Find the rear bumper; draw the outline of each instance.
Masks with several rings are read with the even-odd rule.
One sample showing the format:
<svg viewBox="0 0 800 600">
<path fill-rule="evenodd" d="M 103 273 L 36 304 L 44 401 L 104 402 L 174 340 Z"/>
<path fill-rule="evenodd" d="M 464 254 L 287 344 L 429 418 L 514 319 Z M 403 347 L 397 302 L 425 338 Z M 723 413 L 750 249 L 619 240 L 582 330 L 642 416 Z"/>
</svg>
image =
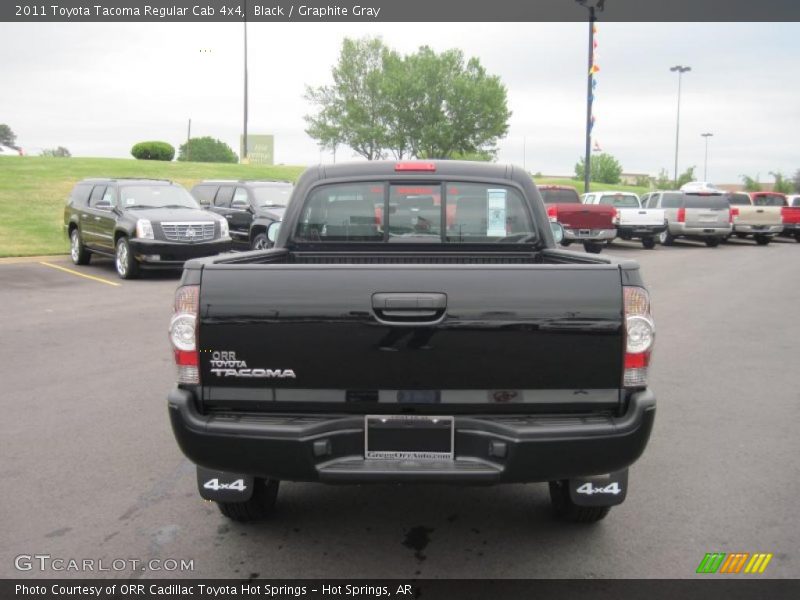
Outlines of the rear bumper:
<svg viewBox="0 0 800 600">
<path fill-rule="evenodd" d="M 686 237 L 726 237 L 732 233 L 732 225 L 724 226 L 710 225 L 706 227 L 692 227 L 688 226 L 683 223 L 670 223 L 668 226 L 669 232 L 672 236 L 677 237 L 685 236 Z"/>
<path fill-rule="evenodd" d="M 423 462 L 404 460 L 368 460 L 364 458 L 364 417 L 359 415 L 203 415 L 197 410 L 194 395 L 187 390 L 175 389 L 168 396 L 169 414 L 176 439 L 184 454 L 196 464 L 210 469 L 292 481 L 320 481 L 332 483 L 401 482 L 495 483 L 545 481 L 613 472 L 629 466 L 641 455 L 648 441 L 655 415 L 655 395 L 647 389 L 633 395 L 626 413 L 619 417 L 598 416 L 492 415 L 455 416 L 455 461 Z"/>
<path fill-rule="evenodd" d="M 134 238 L 128 242 L 137 260 L 145 266 L 156 267 L 162 266 L 167 267 L 182 266 L 185 261 L 195 258 L 210 256 L 230 251 L 232 247 L 232 239 L 195 243 L 184 243 L 155 240 L 140 239 Z"/>
<path fill-rule="evenodd" d="M 661 233 L 667 229 L 666 223 L 658 225 L 618 225 L 617 227 L 618 235 L 623 236 L 627 236 L 632 238 L 652 236 Z"/>
<path fill-rule="evenodd" d="M 800 233 L 800 223 L 786 223 L 782 225 L 784 233 Z"/>
<path fill-rule="evenodd" d="M 598 241 L 613 240 L 617 235 L 617 229 L 590 229 L 568 228 L 565 227 L 564 232 L 564 239 L 571 241 Z"/>
<path fill-rule="evenodd" d="M 784 228 L 784 225 L 770 225 L 764 226 L 740 224 L 734 224 L 733 229 L 734 233 L 771 235 L 776 235 L 782 232 Z"/>
</svg>

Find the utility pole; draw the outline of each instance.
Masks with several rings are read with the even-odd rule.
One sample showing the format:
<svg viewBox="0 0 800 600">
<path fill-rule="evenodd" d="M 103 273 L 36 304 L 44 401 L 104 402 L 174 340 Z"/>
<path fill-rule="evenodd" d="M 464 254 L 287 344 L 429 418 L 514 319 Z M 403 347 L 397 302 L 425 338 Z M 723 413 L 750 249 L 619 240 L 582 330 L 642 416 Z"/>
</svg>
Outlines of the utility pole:
<svg viewBox="0 0 800 600">
<path fill-rule="evenodd" d="M 188 121 L 187 137 L 186 152 L 186 162 L 190 161 L 190 151 L 191 129 L 191 118 L 189 118 Z"/>
<path fill-rule="evenodd" d="M 244 99 L 243 134 L 242 155 L 241 162 L 247 162 L 248 152 L 248 137 L 247 133 L 248 119 L 248 54 L 247 31 L 247 2 L 245 0 L 244 5 L 245 14 L 244 23 Z"/>
<path fill-rule="evenodd" d="M 681 65 L 677 65 L 670 68 L 670 71 L 678 73 L 678 86 L 677 109 L 676 132 L 675 152 L 674 175 L 674 181 L 677 188 L 678 176 L 678 160 L 679 138 L 680 114 L 681 85 L 683 73 L 691 71 L 691 67 Z"/>
</svg>

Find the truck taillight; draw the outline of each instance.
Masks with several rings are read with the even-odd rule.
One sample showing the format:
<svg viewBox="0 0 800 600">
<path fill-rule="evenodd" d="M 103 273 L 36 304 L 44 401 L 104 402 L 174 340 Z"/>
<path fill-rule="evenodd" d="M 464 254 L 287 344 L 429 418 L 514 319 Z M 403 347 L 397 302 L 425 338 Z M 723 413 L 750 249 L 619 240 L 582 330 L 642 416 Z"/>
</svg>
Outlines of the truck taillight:
<svg viewBox="0 0 800 600">
<path fill-rule="evenodd" d="M 625 344 L 623 386 L 627 388 L 638 388 L 647 386 L 647 373 L 655 338 L 655 328 L 650 309 L 649 294 L 644 288 L 633 286 L 624 287 Z"/>
<path fill-rule="evenodd" d="M 616 225 L 619 224 L 620 219 L 620 215 L 619 211 L 615 208 L 613 208 L 612 219 L 612 223 Z"/>
<path fill-rule="evenodd" d="M 178 370 L 177 379 L 179 383 L 190 384 L 200 384 L 197 342 L 197 317 L 199 310 L 199 285 L 189 285 L 180 287 L 176 290 L 173 317 L 170 322 L 169 331 L 169 337 L 173 347 L 175 360 Z"/>
<path fill-rule="evenodd" d="M 547 214 L 549 219 L 554 221 L 557 220 L 558 216 L 557 206 L 551 205 L 552 206 L 547 206 Z"/>
<path fill-rule="evenodd" d="M 683 223 L 685 222 L 686 214 L 686 208 L 682 207 L 678 209 L 677 216 L 677 222 Z"/>
<path fill-rule="evenodd" d="M 787 223 L 787 213 L 790 211 L 787 211 L 787 207 L 782 207 L 781 210 L 781 221 L 783 224 Z"/>
<path fill-rule="evenodd" d="M 739 209 L 736 207 L 731 207 L 730 210 L 729 222 L 732 223 L 734 222 L 735 218 L 739 216 Z"/>
</svg>

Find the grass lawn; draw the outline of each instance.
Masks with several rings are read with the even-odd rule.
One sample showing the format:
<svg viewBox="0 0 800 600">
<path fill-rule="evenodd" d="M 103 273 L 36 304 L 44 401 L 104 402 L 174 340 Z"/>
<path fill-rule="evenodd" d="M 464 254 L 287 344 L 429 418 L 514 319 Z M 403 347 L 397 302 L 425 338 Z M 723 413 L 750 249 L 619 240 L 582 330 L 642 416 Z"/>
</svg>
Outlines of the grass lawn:
<svg viewBox="0 0 800 600">
<path fill-rule="evenodd" d="M 171 179 L 189 188 L 202 179 L 278 179 L 295 181 L 304 167 L 168 162 L 121 159 L 17 157 L 0 157 L 0 257 L 41 255 L 67 253 L 70 247 L 63 231 L 63 212 L 65 203 L 76 182 L 86 177 L 139 177 Z"/>
</svg>

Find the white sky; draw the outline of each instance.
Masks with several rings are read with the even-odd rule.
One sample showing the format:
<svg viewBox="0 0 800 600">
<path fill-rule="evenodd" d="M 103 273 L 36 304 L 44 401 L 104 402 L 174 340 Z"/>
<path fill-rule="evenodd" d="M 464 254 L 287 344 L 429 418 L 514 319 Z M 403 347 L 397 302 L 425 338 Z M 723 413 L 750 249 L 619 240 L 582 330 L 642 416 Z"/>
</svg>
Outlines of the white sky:
<svg viewBox="0 0 800 600">
<path fill-rule="evenodd" d="M 77 156 L 127 157 L 134 142 L 158 138 L 177 146 L 185 140 L 187 120 L 192 117 L 192 136 L 210 135 L 224 140 L 237 151 L 242 125 L 242 24 L 156 24 L 0 23 L 3 57 L 0 66 L 0 122 L 8 123 L 29 153 L 63 144 Z M 679 170 L 694 164 L 702 177 L 704 143 L 701 132 L 714 132 L 709 145 L 708 179 L 720 183 L 740 182 L 740 174 L 760 175 L 761 181 L 772 181 L 767 172 L 778 170 L 789 176 L 800 167 L 800 81 L 798 74 L 800 23 L 723 24 L 705 23 L 598 23 L 598 84 L 595 97 L 595 138 L 603 149 L 618 157 L 626 172 L 657 174 L 661 167 L 673 171 L 678 76 L 668 70 L 674 64 L 690 65 L 694 69 L 683 77 Z M 523 164 L 523 141 L 527 169 L 548 174 L 569 174 L 583 153 L 588 25 L 584 23 L 447 24 L 421 23 L 338 24 L 334 23 L 250 23 L 249 27 L 250 83 L 250 133 L 274 133 L 276 163 L 303 165 L 332 160 L 304 132 L 303 116 L 312 110 L 303 98 L 305 86 L 327 84 L 343 38 L 380 35 L 389 46 L 407 53 L 426 43 L 438 51 L 458 46 L 468 57 L 475 56 L 507 85 L 511 118 L 509 135 L 500 142 L 499 161 Z M 345 147 L 336 154 L 339 161 L 354 157 Z"/>
</svg>

